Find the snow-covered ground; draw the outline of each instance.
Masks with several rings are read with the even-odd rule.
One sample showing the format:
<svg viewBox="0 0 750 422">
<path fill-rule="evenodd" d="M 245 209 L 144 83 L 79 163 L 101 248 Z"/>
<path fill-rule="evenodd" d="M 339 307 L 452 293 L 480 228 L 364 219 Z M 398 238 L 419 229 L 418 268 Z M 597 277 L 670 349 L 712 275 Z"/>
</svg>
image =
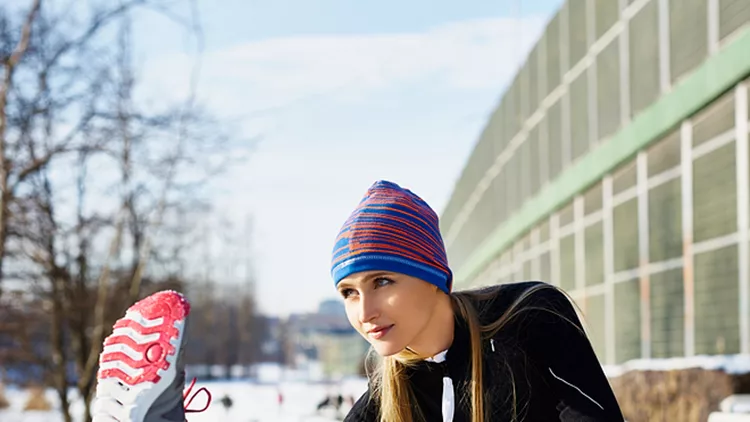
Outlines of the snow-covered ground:
<svg viewBox="0 0 750 422">
<path fill-rule="evenodd" d="M 201 386 L 209 389 L 213 397 L 213 401 L 207 412 L 188 415 L 188 422 L 269 422 L 273 421 L 284 422 L 331 422 L 337 420 L 334 411 L 316 412 L 316 406 L 329 394 L 340 394 L 357 398 L 366 390 L 366 382 L 363 378 L 342 382 L 341 387 L 297 382 L 288 382 L 277 385 L 264 385 L 241 381 L 197 383 L 193 391 L 197 391 Z M 0 410 L 0 422 L 62 422 L 62 418 L 57 411 L 47 412 L 23 412 L 22 409 L 27 396 L 26 392 L 8 386 L 6 395 L 11 404 L 11 409 Z M 75 398 L 72 408 L 76 422 L 80 421 L 81 403 Z M 232 399 L 233 405 L 227 410 L 220 401 L 226 394 Z M 202 407 L 206 397 L 198 396 L 191 407 Z M 50 390 L 46 393 L 54 406 L 58 403 L 55 393 Z M 280 389 L 285 401 L 280 408 L 277 403 L 277 393 Z"/>
<path fill-rule="evenodd" d="M 608 377 L 613 378 L 620 376 L 631 371 L 664 371 L 679 370 L 693 368 L 699 368 L 709 370 L 717 370 L 732 374 L 739 374 L 750 373 L 750 355 L 715 355 L 711 356 L 703 355 L 698 356 L 669 358 L 663 359 L 639 359 L 629 361 L 620 365 L 605 365 L 603 368 Z"/>
</svg>

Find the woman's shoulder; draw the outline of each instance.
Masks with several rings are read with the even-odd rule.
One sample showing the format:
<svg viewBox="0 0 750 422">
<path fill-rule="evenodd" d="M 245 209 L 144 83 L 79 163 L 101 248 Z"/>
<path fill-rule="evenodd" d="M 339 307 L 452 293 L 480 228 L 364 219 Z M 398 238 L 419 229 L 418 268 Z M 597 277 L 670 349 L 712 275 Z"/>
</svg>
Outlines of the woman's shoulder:
<svg viewBox="0 0 750 422">
<path fill-rule="evenodd" d="M 557 307 L 561 300 L 567 301 L 567 297 L 557 287 L 542 281 L 524 281 L 495 285 L 464 292 L 469 296 L 483 323 L 487 324 L 501 317 L 511 308 L 517 309 L 526 307 L 547 306 L 547 305 Z"/>
</svg>

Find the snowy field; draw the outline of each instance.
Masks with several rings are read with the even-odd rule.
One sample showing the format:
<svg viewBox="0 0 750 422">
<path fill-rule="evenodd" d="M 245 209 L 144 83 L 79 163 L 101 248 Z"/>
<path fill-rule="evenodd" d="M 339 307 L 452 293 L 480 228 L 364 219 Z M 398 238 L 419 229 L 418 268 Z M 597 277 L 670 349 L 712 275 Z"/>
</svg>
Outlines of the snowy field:
<svg viewBox="0 0 750 422">
<path fill-rule="evenodd" d="M 616 378 L 630 371 L 665 371 L 680 370 L 692 368 L 699 368 L 707 370 L 716 370 L 725 372 L 731 374 L 743 374 L 750 373 L 750 355 L 700 355 L 691 357 L 682 357 L 659 359 L 638 359 L 629 361 L 620 365 L 605 365 L 603 368 L 606 375 L 611 378 Z"/>
<path fill-rule="evenodd" d="M 366 390 L 366 380 L 351 380 L 343 383 L 340 388 L 325 385 L 296 382 L 281 383 L 279 387 L 285 400 L 280 408 L 277 403 L 277 386 L 256 384 L 241 381 L 200 383 L 196 384 L 194 391 L 201 387 L 209 388 L 213 397 L 213 401 L 207 412 L 188 415 L 188 422 L 268 422 L 272 421 L 287 422 L 331 422 L 340 420 L 332 409 L 317 413 L 316 406 L 329 394 L 351 395 L 356 399 Z M 27 396 L 27 392 L 8 387 L 5 393 L 11 404 L 11 409 L 0 410 L 0 422 L 63 422 L 58 412 L 23 412 L 22 409 Z M 75 422 L 80 421 L 81 403 L 76 399 L 72 407 Z M 233 405 L 227 410 L 220 401 L 226 394 L 232 399 Z M 194 400 L 192 407 L 203 407 L 204 399 L 202 394 Z M 58 403 L 54 391 L 50 390 L 46 394 L 54 405 Z M 350 408 L 345 404 L 344 412 Z"/>
</svg>

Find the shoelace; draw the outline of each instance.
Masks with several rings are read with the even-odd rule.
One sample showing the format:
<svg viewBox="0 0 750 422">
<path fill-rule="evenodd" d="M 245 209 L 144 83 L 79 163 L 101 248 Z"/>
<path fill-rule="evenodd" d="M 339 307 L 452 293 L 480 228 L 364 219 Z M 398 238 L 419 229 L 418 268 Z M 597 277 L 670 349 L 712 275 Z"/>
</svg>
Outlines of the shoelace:
<svg viewBox="0 0 750 422">
<path fill-rule="evenodd" d="M 185 413 L 201 413 L 207 410 L 212 400 L 212 396 L 210 392 L 206 387 L 202 387 L 195 392 L 191 396 L 191 392 L 198 378 L 193 378 L 192 382 L 183 394 L 183 398 L 185 402 L 184 406 L 185 408 Z M 200 409 L 190 409 L 189 407 L 193 401 L 202 391 L 207 395 L 206 405 Z"/>
</svg>

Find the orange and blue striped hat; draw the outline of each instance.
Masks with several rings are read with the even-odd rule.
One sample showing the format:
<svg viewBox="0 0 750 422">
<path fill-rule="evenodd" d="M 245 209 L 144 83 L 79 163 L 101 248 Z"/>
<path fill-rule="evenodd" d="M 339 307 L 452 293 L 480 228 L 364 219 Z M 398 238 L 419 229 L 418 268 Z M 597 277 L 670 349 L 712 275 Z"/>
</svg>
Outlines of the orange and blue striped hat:
<svg viewBox="0 0 750 422">
<path fill-rule="evenodd" d="M 350 275 L 365 271 L 388 271 L 408 275 L 435 285 L 446 293 L 450 293 L 452 286 L 452 273 L 448 265 L 446 253 L 442 237 L 440 233 L 438 216 L 420 197 L 394 183 L 387 181 L 377 181 L 369 188 L 367 193 L 340 230 L 334 247 L 331 272 L 336 284 Z"/>
</svg>

